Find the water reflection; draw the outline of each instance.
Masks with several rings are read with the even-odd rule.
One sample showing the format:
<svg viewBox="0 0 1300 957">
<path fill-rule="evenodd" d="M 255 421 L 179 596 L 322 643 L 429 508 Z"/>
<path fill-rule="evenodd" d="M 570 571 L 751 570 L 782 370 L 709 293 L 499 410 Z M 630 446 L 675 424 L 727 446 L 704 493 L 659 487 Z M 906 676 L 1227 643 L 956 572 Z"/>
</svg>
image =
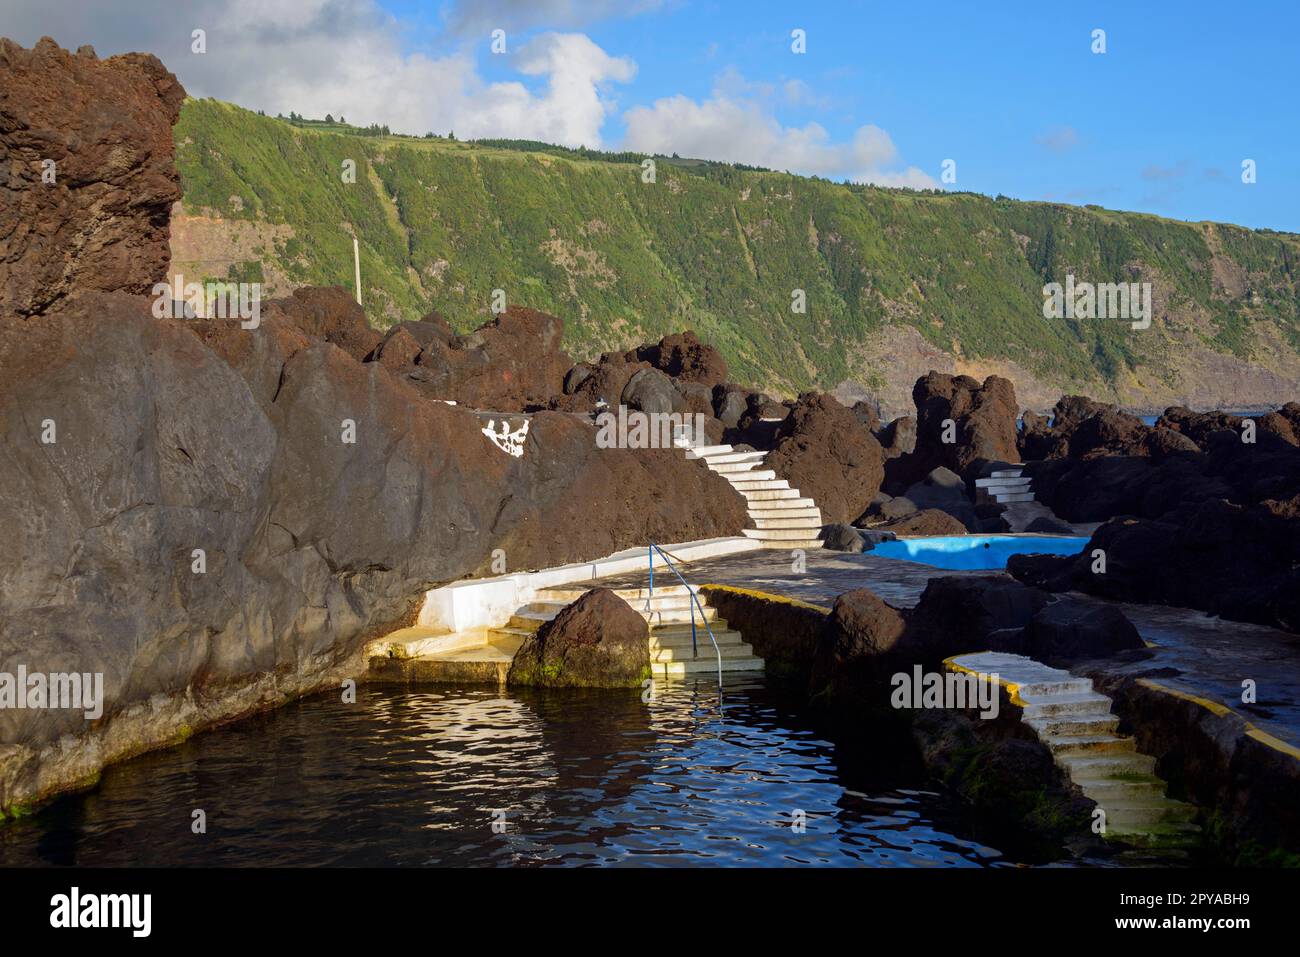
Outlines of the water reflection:
<svg viewBox="0 0 1300 957">
<path fill-rule="evenodd" d="M 887 751 L 851 761 L 801 721 L 761 679 L 730 680 L 723 697 L 709 681 L 662 684 L 648 704 L 635 692 L 527 692 L 504 694 L 482 689 L 363 689 L 355 706 L 325 696 L 194 738 L 180 748 L 149 755 L 107 771 L 97 791 L 58 802 L 41 815 L 0 828 L 0 864 L 165 865 L 772 865 L 977 866 L 1002 862 L 998 852 L 961 836 L 970 832 L 958 809 L 942 796 L 922 790 L 917 772 L 897 766 Z M 191 811 L 206 811 L 208 834 L 191 833 Z M 800 811 L 807 825 L 803 833 L 790 826 Z"/>
</svg>

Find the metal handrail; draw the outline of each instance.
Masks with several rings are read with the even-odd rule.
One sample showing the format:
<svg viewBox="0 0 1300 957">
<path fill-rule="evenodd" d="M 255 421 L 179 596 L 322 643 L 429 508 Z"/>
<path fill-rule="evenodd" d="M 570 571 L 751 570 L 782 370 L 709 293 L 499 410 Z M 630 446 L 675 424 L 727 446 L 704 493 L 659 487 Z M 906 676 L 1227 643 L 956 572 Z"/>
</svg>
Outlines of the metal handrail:
<svg viewBox="0 0 1300 957">
<path fill-rule="evenodd" d="M 691 632 L 693 657 L 698 657 L 697 636 L 694 614 L 698 606 L 701 618 L 715 650 L 717 658 L 719 689 L 722 685 L 722 666 L 720 650 L 696 592 L 682 576 L 666 552 L 655 543 L 650 543 L 648 548 L 649 570 L 649 593 L 646 604 L 646 612 L 653 614 L 650 603 L 653 598 L 654 580 L 654 553 L 658 552 L 669 568 L 687 590 L 691 598 Z"/>
</svg>

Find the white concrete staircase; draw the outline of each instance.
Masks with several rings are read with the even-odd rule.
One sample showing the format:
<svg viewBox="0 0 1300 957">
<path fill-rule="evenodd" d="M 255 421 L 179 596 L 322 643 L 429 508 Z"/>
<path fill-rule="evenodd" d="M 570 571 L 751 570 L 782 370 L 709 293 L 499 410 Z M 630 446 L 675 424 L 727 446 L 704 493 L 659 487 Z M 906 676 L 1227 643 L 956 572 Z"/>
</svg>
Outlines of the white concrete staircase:
<svg viewBox="0 0 1300 957">
<path fill-rule="evenodd" d="M 1035 501 L 1035 496 L 1032 490 L 1032 478 L 1023 474 L 1023 470 L 1019 468 L 992 471 L 988 477 L 976 479 L 976 488 L 982 490 L 997 502 L 1003 504 L 1008 504 Z"/>
<path fill-rule="evenodd" d="M 767 454 L 761 451 L 739 452 L 731 445 L 692 445 L 680 430 L 674 437 L 674 444 L 685 451 L 687 458 L 703 460 L 706 466 L 729 481 L 745 498 L 750 519 L 755 527 L 743 529 L 744 535 L 759 542 L 763 547 L 785 549 L 814 549 L 823 547 L 818 537 L 822 526 L 821 513 L 812 499 L 804 497 L 785 480 L 777 478 L 774 471 L 757 469 Z"/>
<path fill-rule="evenodd" d="M 697 591 L 699 602 L 717 645 L 717 651 L 701 618 L 700 607 L 695 610 L 696 638 L 693 652 L 691 633 L 692 602 L 685 585 L 656 586 L 652 598 L 647 588 L 615 589 L 616 593 L 646 618 L 650 630 L 649 639 L 652 672 L 655 678 L 681 677 L 697 674 L 717 674 L 720 653 L 722 672 L 763 671 L 764 663 L 738 631 L 728 628 L 726 623 Z M 504 627 L 493 630 L 497 636 L 522 641 L 589 589 L 581 588 L 554 588 L 541 591 L 535 600 L 522 607 Z"/>
<path fill-rule="evenodd" d="M 1137 842 L 1177 846 L 1196 843 L 1200 828 L 1192 822 L 1197 812 L 1196 806 L 1166 797 L 1164 783 L 1155 773 L 1155 757 L 1137 752 L 1133 738 L 1117 734 L 1118 717 L 1111 713 L 1111 699 L 1095 691 L 1090 679 L 1077 677 L 1024 656 L 993 652 L 958 655 L 945 662 L 949 670 L 997 677 L 1023 711 L 1022 719 L 1051 751 L 1055 761 L 1088 798 L 1105 812 L 1105 836 Z"/>
</svg>

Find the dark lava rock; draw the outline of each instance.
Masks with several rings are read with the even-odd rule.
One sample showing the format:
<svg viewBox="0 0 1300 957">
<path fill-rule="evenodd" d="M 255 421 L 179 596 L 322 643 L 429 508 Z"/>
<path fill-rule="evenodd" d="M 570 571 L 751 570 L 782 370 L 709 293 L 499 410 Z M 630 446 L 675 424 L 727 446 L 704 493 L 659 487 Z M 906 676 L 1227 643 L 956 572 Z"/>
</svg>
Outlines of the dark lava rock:
<svg viewBox="0 0 1300 957">
<path fill-rule="evenodd" d="M 865 541 L 861 530 L 851 525 L 842 523 L 833 523 L 823 527 L 818 536 L 824 547 L 831 550 L 860 553 L 864 550 Z"/>
<path fill-rule="evenodd" d="M 1146 456 L 1160 458 L 1199 450 L 1199 444 L 1180 430 L 1177 418 L 1169 419 L 1170 409 L 1153 427 L 1144 424 L 1139 417 L 1119 410 L 1115 405 L 1096 401 L 1082 396 L 1063 396 L 1054 407 L 1052 427 L 1048 427 L 1042 417 L 1027 413 L 1019 442 L 1022 457 L 1027 460 L 1060 459 L 1090 459 L 1102 456 Z"/>
<path fill-rule="evenodd" d="M 672 384 L 681 397 L 683 411 L 689 414 L 699 414 L 713 419 L 712 388 L 702 383 L 675 379 Z"/>
<path fill-rule="evenodd" d="M 507 677 L 508 684 L 553 687 L 639 688 L 650 673 L 648 626 L 643 617 L 613 591 L 606 588 L 597 588 L 587 592 L 560 611 L 555 618 L 542 624 L 535 636 L 526 639 L 514 656 Z"/>
<path fill-rule="evenodd" d="M 874 527 L 878 530 L 889 531 L 896 535 L 913 536 L 942 536 L 967 534 L 968 530 L 963 523 L 946 512 L 936 509 L 927 509 Z"/>
<path fill-rule="evenodd" d="M 435 337 L 426 343 L 417 361 L 421 375 L 412 378 L 422 392 L 432 398 L 453 400 L 468 407 L 498 411 L 523 411 L 545 407 L 552 398 L 563 393 L 565 378 L 573 363 L 562 350 L 563 322 L 559 318 L 521 306 L 513 306 L 472 332 L 445 342 Z"/>
<path fill-rule="evenodd" d="M 953 376 L 932 371 L 917 381 L 913 389 L 913 400 L 917 410 L 917 435 L 914 467 L 918 476 L 926 474 L 940 464 L 967 478 L 971 478 L 980 461 L 1001 461 L 1017 463 L 1021 460 L 1017 447 L 1017 424 L 1019 408 L 1012 382 L 997 376 L 988 376 L 982 384 L 968 376 Z M 955 443 L 944 443 L 944 422 L 950 419 L 955 423 Z"/>
<path fill-rule="evenodd" d="M 865 588 L 844 593 L 837 598 L 819 636 L 809 687 L 810 693 L 819 698 L 819 705 L 843 713 L 884 712 L 888 707 L 888 676 L 899 666 L 890 653 L 905 631 L 906 619 L 902 612 L 884 602 L 870 590 Z"/>
<path fill-rule="evenodd" d="M 186 91 L 154 55 L 133 53 L 99 60 L 88 47 L 74 56 L 46 36 L 31 51 L 0 37 L 0 193 L 6 201 L 0 204 L 0 316 L 23 316 L 43 313 L 76 291 L 86 294 L 120 291 L 144 295 L 168 275 L 171 206 L 181 199 L 171 128 L 177 119 Z M 53 161 L 54 183 L 43 181 L 47 161 Z"/>
<path fill-rule="evenodd" d="M 810 392 L 803 394 L 777 431 L 777 446 L 764 460 L 763 468 L 770 469 L 817 503 L 824 518 L 830 522 L 849 522 L 862 515 L 878 492 L 883 478 L 883 456 L 878 442 L 850 411 L 828 394 Z"/>
<path fill-rule="evenodd" d="M 870 551 L 874 546 L 885 542 L 897 540 L 897 537 L 893 532 L 885 531 L 878 529 L 859 529 L 859 532 L 864 542 L 864 549 Z"/>
<path fill-rule="evenodd" d="M 1047 605 L 1034 615 L 1025 629 L 1028 656 L 1048 662 L 1110 657 L 1122 651 L 1145 648 L 1144 644 L 1137 630 L 1122 612 L 1114 606 L 1064 598 Z"/>
<path fill-rule="evenodd" d="M 1081 555 L 1052 560 L 1042 556 L 1018 557 L 1008 563 L 1007 572 L 1019 580 L 1054 590 L 1074 589 L 1120 601 L 1153 604 L 1168 604 L 1199 609 L 1226 618 L 1300 632 L 1300 521 L 1286 503 L 1272 500 L 1247 507 L 1219 500 L 1190 503 L 1155 520 L 1119 517 L 1099 526 Z M 1104 572 L 1096 556 L 1099 551 L 1104 558 Z"/>
<path fill-rule="evenodd" d="M 879 413 L 875 403 L 865 400 L 859 400 L 852 406 L 851 410 L 860 423 L 874 433 L 878 431 L 880 427 Z"/>
<path fill-rule="evenodd" d="M 1050 599 L 1046 593 L 1026 586 L 1003 575 L 947 576 L 930 579 L 910 617 L 906 634 L 898 644 L 897 651 L 914 662 L 937 668 L 951 655 L 981 651 L 1024 653 L 1024 639 L 1021 631 Z"/>
<path fill-rule="evenodd" d="M 959 521 L 967 531 L 979 531 L 979 522 L 973 504 L 967 494 L 965 481 L 955 473 L 944 467 L 938 467 L 930 472 L 926 478 L 908 488 L 904 495 L 905 500 L 913 503 L 918 510 L 935 509 L 945 512 Z"/>
<path fill-rule="evenodd" d="M 895 419 L 878 432 L 878 439 L 887 458 L 893 458 L 915 451 L 917 436 L 917 425 L 915 416 L 902 416 Z"/>
<path fill-rule="evenodd" d="M 748 392 L 737 386 L 721 385 L 714 388 L 714 409 L 716 417 L 728 428 L 736 428 L 748 409 Z"/>
<path fill-rule="evenodd" d="M 625 387 L 621 396 L 621 403 L 632 409 L 647 413 L 663 414 L 683 411 L 686 404 L 674 386 L 671 379 L 664 373 L 652 368 L 647 368 L 634 373 Z"/>
<path fill-rule="evenodd" d="M 900 496 L 894 497 L 881 493 L 872 502 L 865 513 L 859 519 L 857 523 L 889 521 L 906 517 L 915 514 L 918 510 L 916 504 L 906 497 Z"/>
<path fill-rule="evenodd" d="M 563 385 L 563 390 L 566 395 L 572 395 L 576 393 L 584 382 L 592 376 L 595 371 L 595 367 L 589 363 L 583 362 L 577 364 L 566 373 Z"/>
<path fill-rule="evenodd" d="M 687 330 L 663 337 L 658 344 L 646 344 L 627 354 L 628 361 L 644 362 L 674 378 L 711 387 L 727 381 L 727 365 L 721 354 L 714 346 L 700 341 L 693 331 Z"/>
<path fill-rule="evenodd" d="M 1074 530 L 1072 526 L 1058 519 L 1046 516 L 1039 516 L 1031 521 L 1023 530 L 1029 533 L 1061 535 L 1074 535 Z"/>
</svg>

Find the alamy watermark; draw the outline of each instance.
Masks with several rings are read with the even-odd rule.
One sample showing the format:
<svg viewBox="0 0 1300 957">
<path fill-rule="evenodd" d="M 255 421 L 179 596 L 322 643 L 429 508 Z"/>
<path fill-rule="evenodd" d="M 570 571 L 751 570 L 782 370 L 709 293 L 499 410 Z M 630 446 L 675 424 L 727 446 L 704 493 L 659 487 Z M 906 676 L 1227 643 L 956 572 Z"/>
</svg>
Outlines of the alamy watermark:
<svg viewBox="0 0 1300 957">
<path fill-rule="evenodd" d="M 998 716 L 1000 703 L 998 676 L 960 672 L 925 672 L 919 664 L 914 666 L 912 672 L 897 672 L 890 678 L 893 689 L 890 700 L 891 706 L 897 709 L 978 709 L 982 719 L 994 719 Z"/>
<path fill-rule="evenodd" d="M 0 709 L 31 710 L 83 710 L 86 719 L 95 720 L 102 717 L 104 700 L 103 691 L 104 673 L 51 672 L 47 673 L 37 672 L 29 673 L 25 665 L 19 665 L 16 673 L 0 672 Z"/>
<path fill-rule="evenodd" d="M 226 319 L 240 318 L 240 327 L 246 330 L 256 329 L 260 324 L 261 282 L 209 281 L 205 283 L 186 282 L 179 272 L 171 283 L 161 282 L 154 284 L 151 291 L 155 298 L 151 314 L 158 319 L 169 318 L 180 319 L 192 317 Z"/>
<path fill-rule="evenodd" d="M 704 415 L 700 413 L 647 413 L 629 409 L 624 405 L 619 405 L 617 414 L 607 411 L 596 416 L 597 433 L 596 442 L 598 449 L 666 449 L 678 447 L 679 443 L 691 445 L 701 444 L 705 440 Z"/>
<path fill-rule="evenodd" d="M 1076 282 L 1073 274 L 1067 274 L 1065 284 L 1052 282 L 1043 286 L 1043 317 L 1050 319 L 1132 319 L 1131 328 L 1137 330 L 1150 328 L 1152 315 L 1152 291 L 1150 283 L 1102 283 Z"/>
</svg>

